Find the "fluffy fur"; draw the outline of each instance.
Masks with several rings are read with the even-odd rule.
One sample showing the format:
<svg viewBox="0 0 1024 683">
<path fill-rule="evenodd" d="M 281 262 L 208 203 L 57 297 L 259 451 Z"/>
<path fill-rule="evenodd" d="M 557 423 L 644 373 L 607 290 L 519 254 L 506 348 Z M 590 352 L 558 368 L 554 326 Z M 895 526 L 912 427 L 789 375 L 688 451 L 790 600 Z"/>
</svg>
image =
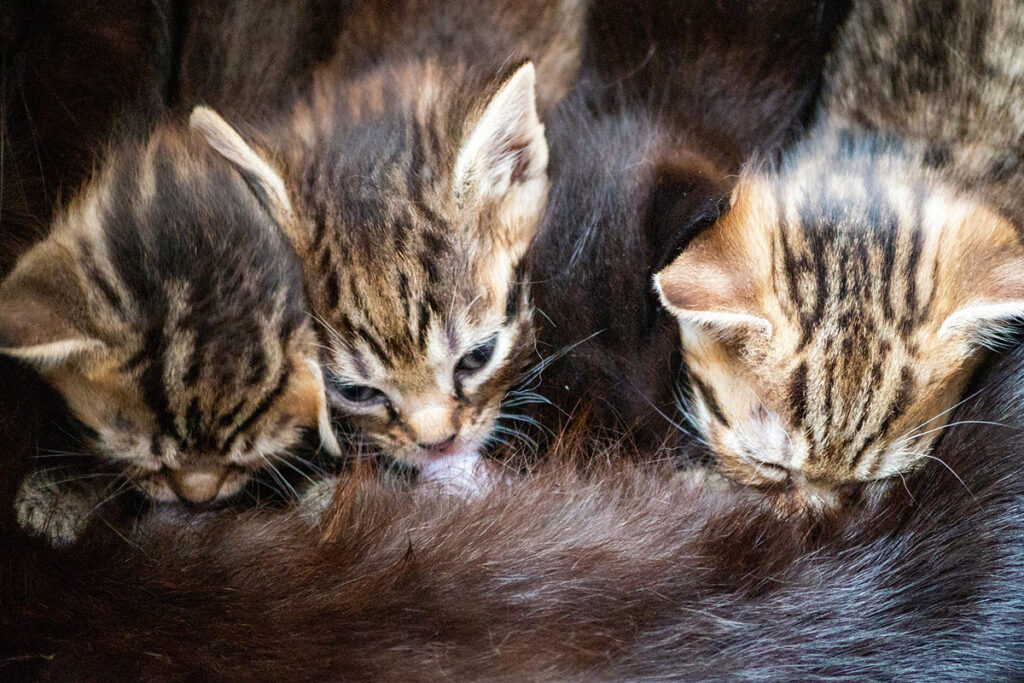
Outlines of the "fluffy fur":
<svg viewBox="0 0 1024 683">
<path fill-rule="evenodd" d="M 115 14 L 105 2 L 11 0 L 0 7 L 0 220 L 0 277 L 8 273 L 20 255 L 47 233 L 53 215 L 85 181 L 102 154 L 109 135 L 116 129 L 132 126 L 127 119 L 146 118 L 159 111 L 173 79 L 175 61 L 172 24 L 172 1 L 129 0 L 120 4 Z"/>
<path fill-rule="evenodd" d="M 505 428 L 496 425 L 501 401 L 530 351 L 532 336 L 528 286 L 516 269 L 535 231 L 547 192 L 547 147 L 539 114 L 567 89 L 576 72 L 582 10 L 579 2 L 546 0 L 517 5 L 405 2 L 383 5 L 357 2 L 347 16 L 334 60 L 317 73 L 314 84 L 280 126 L 264 132 L 265 148 L 276 150 L 297 220 L 290 234 L 303 262 L 311 308 L 321 324 L 330 399 L 356 434 L 410 464 L 478 452 Z M 515 63 L 522 55 L 535 55 L 534 61 Z"/>
<path fill-rule="evenodd" d="M 17 538 L 0 549 L 4 574 L 22 579 L 0 583 L 0 637 L 4 675 L 53 679 L 325 678 L 588 679 L 721 679 L 1010 678 L 1024 674 L 1024 607 L 1018 591 L 1024 576 L 1024 479 L 1014 430 L 1024 426 L 1020 388 L 1024 356 L 1018 351 L 986 377 L 986 390 L 961 410 L 936 453 L 949 466 L 921 469 L 902 483 L 873 485 L 858 508 L 813 524 L 801 516 L 781 520 L 755 491 L 706 488 L 647 469 L 606 468 L 593 479 L 557 471 L 495 490 L 471 502 L 356 479 L 339 489 L 336 504 L 319 528 L 296 517 L 254 515 L 235 520 L 151 521 L 125 537 L 98 530 L 89 543 L 59 555 Z M 969 424 L 970 420 L 999 421 L 1005 428 Z"/>
<path fill-rule="evenodd" d="M 1019 43 L 1005 38 L 1024 30 L 1024 13 L 1018 5 L 955 3 L 953 12 L 933 3 L 908 1 L 857 5 L 833 59 L 819 126 L 774 170 L 749 169 L 734 191 L 730 213 L 696 240 L 658 277 L 657 286 L 665 304 L 679 318 L 685 357 L 693 376 L 693 421 L 719 454 L 723 471 L 740 480 L 786 490 L 797 506 L 829 505 L 851 483 L 898 475 L 923 464 L 987 346 L 999 346 L 1024 311 L 1024 255 L 1012 217 L 998 210 L 999 183 L 990 194 L 964 179 L 981 156 L 996 161 L 1021 136 L 1016 109 L 1007 104 L 1009 84 L 1024 85 Z M 937 153 L 935 146 L 969 150 L 969 159 Z M 947 114 L 959 127 L 928 127 Z M 928 52 L 917 41 L 942 31 L 941 45 L 927 38 Z"/>
<path fill-rule="evenodd" d="M 523 387 L 544 395 L 553 405 L 536 405 L 533 415 L 551 427 L 584 417 L 594 430 L 629 431 L 638 444 L 650 450 L 677 436 L 676 388 L 682 373 L 676 328 L 650 288 L 651 275 L 669 262 L 694 234 L 720 215 L 742 161 L 755 152 L 769 154 L 789 142 L 817 88 L 820 64 L 842 12 L 844 3 L 814 2 L 753 3 L 745 2 L 687 3 L 653 0 L 639 3 L 595 2 L 588 17 L 583 77 L 575 93 L 553 115 L 547 127 L 552 150 L 552 189 L 545 216 L 528 258 L 527 271 L 533 284 L 541 361 L 527 377 Z"/>
<path fill-rule="evenodd" d="M 114 466 L 107 476 L 75 472 L 83 454 L 71 454 L 27 481 L 19 498 L 19 513 L 27 524 L 66 540 L 96 502 L 131 484 L 158 500 L 203 503 L 239 492 L 250 474 L 300 441 L 302 428 L 316 428 L 334 452 L 339 450 L 329 427 L 325 393 L 312 326 L 306 313 L 299 262 L 275 220 L 258 198 L 270 196 L 256 176 L 250 176 L 251 187 L 196 136 L 169 124 L 138 145 L 126 144 L 108 157 L 104 168 L 58 219 L 50 237 L 28 252 L 0 288 L 0 352 L 34 366 L 62 395 L 89 436 L 93 453 Z M 49 504 L 64 481 L 86 480 L 90 492 L 68 511 L 56 514 Z"/>
</svg>

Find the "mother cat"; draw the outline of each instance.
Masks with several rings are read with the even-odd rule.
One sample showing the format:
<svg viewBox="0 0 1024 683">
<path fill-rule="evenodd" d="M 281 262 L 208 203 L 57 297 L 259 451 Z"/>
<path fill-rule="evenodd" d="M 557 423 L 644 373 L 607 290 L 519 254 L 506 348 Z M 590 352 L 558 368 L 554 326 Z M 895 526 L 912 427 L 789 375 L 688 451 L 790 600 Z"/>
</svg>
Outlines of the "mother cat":
<svg viewBox="0 0 1024 683">
<path fill-rule="evenodd" d="M 0 548 L 0 673 L 56 680 L 241 678 L 532 679 L 749 678 L 792 679 L 812 676 L 845 679 L 1015 678 L 1024 675 L 1024 475 L 1016 430 L 1024 429 L 1024 351 L 1017 351 L 986 375 L 988 389 L 957 417 L 967 420 L 1001 419 L 1006 430 L 968 424 L 950 429 L 937 453 L 954 472 L 926 467 L 841 519 L 831 531 L 795 518 L 780 520 L 755 493 L 733 489 L 711 495 L 634 470 L 592 486 L 569 477 L 534 480 L 508 490 L 500 488 L 471 503 L 390 490 L 366 481 L 342 493 L 359 508 L 337 508 L 327 535 L 300 519 L 253 517 L 205 527 L 142 527 L 125 541 L 110 532 L 64 556 L 19 540 Z"/>
</svg>

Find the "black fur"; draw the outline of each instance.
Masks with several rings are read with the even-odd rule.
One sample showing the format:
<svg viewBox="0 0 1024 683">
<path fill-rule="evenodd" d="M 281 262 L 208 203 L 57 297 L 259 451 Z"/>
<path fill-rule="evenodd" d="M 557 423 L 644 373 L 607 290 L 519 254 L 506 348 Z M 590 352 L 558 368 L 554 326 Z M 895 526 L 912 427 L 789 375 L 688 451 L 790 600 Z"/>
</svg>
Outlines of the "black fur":
<svg viewBox="0 0 1024 683">
<path fill-rule="evenodd" d="M 19 255 L 45 234 L 53 212 L 77 190 L 91 171 L 112 130 L 135 126 L 128 118 L 145 120 L 161 109 L 170 83 L 174 60 L 169 26 L 172 0 L 133 0 L 119 2 L 115 12 L 106 1 L 10 0 L 0 5 L 0 182 L 0 278 L 10 270 Z"/>
</svg>

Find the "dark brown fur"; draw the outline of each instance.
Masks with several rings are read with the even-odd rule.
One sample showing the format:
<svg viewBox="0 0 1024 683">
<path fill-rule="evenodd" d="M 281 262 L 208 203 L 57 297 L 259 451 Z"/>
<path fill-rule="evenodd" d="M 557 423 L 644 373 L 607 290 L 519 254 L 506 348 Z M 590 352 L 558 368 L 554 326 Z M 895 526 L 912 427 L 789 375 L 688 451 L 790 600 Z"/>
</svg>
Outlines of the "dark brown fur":
<svg viewBox="0 0 1024 683">
<path fill-rule="evenodd" d="M 1012 432 L 967 425 L 950 429 L 939 452 L 953 471 L 932 467 L 868 496 L 860 510 L 819 524 L 776 517 L 751 491 L 706 490 L 639 469 L 604 470 L 601 483 L 557 473 L 511 486 L 469 503 L 363 480 L 348 488 L 325 533 L 296 518 L 255 516 L 234 520 L 148 523 L 123 539 L 97 528 L 89 543 L 59 555 L 16 538 L 3 546 L 0 570 L 7 579 L 0 583 L 0 645 L 4 675 L 78 680 L 231 678 L 530 679 L 792 679 L 814 677 L 845 679 L 1014 678 L 1024 673 L 1024 606 L 1018 589 L 1024 577 L 1024 481 Z M 987 392 L 957 417 L 1024 424 L 1019 395 L 1024 358 L 1019 352 L 990 375 Z"/>
<path fill-rule="evenodd" d="M 52 214 L 86 179 L 112 131 L 128 124 L 129 116 L 145 119 L 161 109 L 174 66 L 170 17 L 172 2 L 139 0 L 118 3 L 118 12 L 111 12 L 107 2 L 9 0 L 0 6 L 0 229 L 0 278 L 11 269 L 18 256 L 46 233 Z"/>
</svg>

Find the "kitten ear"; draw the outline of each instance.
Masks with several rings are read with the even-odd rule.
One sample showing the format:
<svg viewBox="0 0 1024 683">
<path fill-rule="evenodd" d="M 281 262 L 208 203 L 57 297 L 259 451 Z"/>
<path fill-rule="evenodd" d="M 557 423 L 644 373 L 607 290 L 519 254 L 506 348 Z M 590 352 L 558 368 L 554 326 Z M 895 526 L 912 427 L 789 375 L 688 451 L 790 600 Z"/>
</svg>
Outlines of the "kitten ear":
<svg viewBox="0 0 1024 683">
<path fill-rule="evenodd" d="M 537 115 L 535 96 L 535 72 L 532 63 L 526 62 L 506 79 L 489 100 L 479 117 L 472 121 L 457 155 L 453 177 L 455 199 L 461 205 L 478 205 L 493 207 L 488 220 L 481 222 L 471 238 L 480 246 L 477 264 L 482 286 L 493 292 L 506 292 L 515 266 L 524 255 L 538 228 L 548 191 L 547 167 L 548 149 L 543 127 Z"/>
<path fill-rule="evenodd" d="M 455 163 L 454 178 L 456 195 L 461 199 L 474 191 L 482 196 L 503 197 L 515 185 L 541 178 L 545 180 L 548 152 L 544 131 L 536 110 L 535 71 L 532 62 L 525 62 L 505 81 L 491 98 L 462 144 Z"/>
<path fill-rule="evenodd" d="M 460 204 L 478 200 L 500 201 L 499 221 L 516 234 L 498 235 L 498 241 L 523 251 L 535 232 L 547 191 L 547 173 L 548 149 L 543 126 L 536 112 L 535 71 L 532 63 L 526 62 L 507 78 L 490 99 L 463 139 L 455 164 L 453 181 L 455 195 Z"/>
<path fill-rule="evenodd" d="M 664 268 L 698 234 L 721 217 L 727 208 L 730 186 L 729 175 L 704 156 L 684 149 L 667 156 L 656 166 L 653 185 L 649 198 L 645 227 L 652 258 L 651 265 L 656 269 Z"/>
<path fill-rule="evenodd" d="M 202 135 L 208 144 L 237 170 L 258 200 L 284 230 L 288 231 L 293 221 L 293 210 L 283 181 L 280 175 L 249 146 L 237 131 L 212 109 L 204 106 L 195 106 L 189 118 L 190 128 Z"/>
<path fill-rule="evenodd" d="M 977 346 L 998 347 L 1009 341 L 1011 333 L 1024 318 L 1024 247 L 1013 224 L 993 211 L 977 203 L 960 201 L 954 204 L 944 202 L 925 207 L 925 211 L 940 215 L 946 224 L 940 239 L 939 271 L 940 294 L 949 313 L 938 331 L 941 337 L 961 340 Z"/>
<path fill-rule="evenodd" d="M 24 256 L 14 271 L 0 287 L 0 353 L 29 363 L 44 373 L 91 355 L 105 348 L 104 343 L 84 333 L 76 322 L 82 318 L 85 303 L 72 271 L 73 265 L 62 257 L 63 250 L 49 248 L 50 244 L 43 244 Z"/>
<path fill-rule="evenodd" d="M 317 424 L 322 447 L 331 455 L 337 457 L 341 457 L 341 449 L 332 427 L 323 375 L 319 363 L 312 359 L 307 359 L 306 362 L 317 386 Z"/>
<path fill-rule="evenodd" d="M 759 291 L 764 268 L 770 257 L 760 222 L 764 220 L 762 191 L 758 183 L 750 182 L 733 193 L 734 206 L 724 217 L 702 232 L 666 267 L 654 276 L 654 286 L 664 307 L 677 318 L 681 326 L 709 332 L 720 337 L 732 337 L 748 333 L 771 334 L 772 327 L 761 311 Z"/>
</svg>

